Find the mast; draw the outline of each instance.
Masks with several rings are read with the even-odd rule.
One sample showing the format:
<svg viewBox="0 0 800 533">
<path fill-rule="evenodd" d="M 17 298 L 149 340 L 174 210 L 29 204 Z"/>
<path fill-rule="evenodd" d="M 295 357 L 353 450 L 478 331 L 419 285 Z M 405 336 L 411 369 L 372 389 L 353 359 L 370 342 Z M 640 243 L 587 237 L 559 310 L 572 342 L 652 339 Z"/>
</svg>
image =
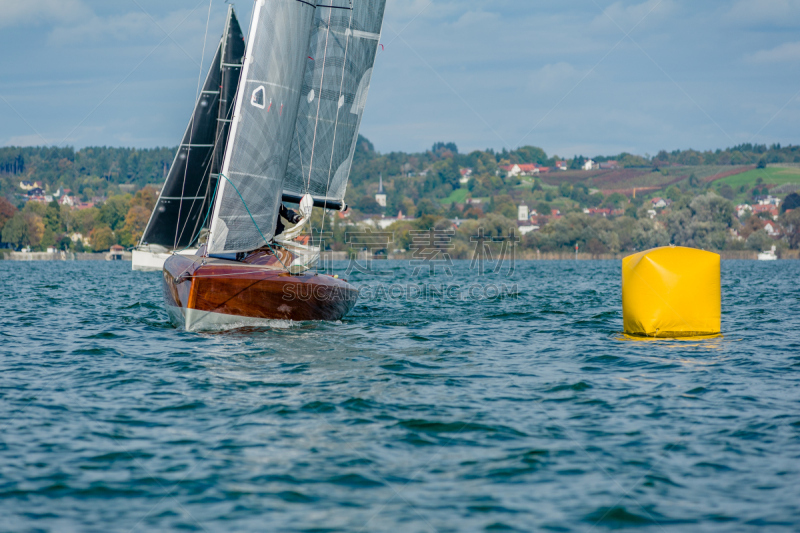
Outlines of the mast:
<svg viewBox="0 0 800 533">
<path fill-rule="evenodd" d="M 242 62 L 245 51 L 244 36 L 234 9 L 233 5 L 229 5 L 226 25 L 222 41 L 222 51 L 219 117 L 217 127 L 217 147 L 214 153 L 211 172 L 211 181 L 215 182 L 222 167 L 236 95 L 242 71 Z M 215 183 L 211 183 L 210 187 L 212 193 Z"/>
<path fill-rule="evenodd" d="M 234 9 L 233 5 L 229 5 L 226 23 L 221 43 L 220 84 L 220 96 L 214 150 L 212 156 L 210 175 L 207 181 L 206 194 L 202 210 L 204 220 L 197 220 L 199 225 L 209 221 L 205 219 L 206 214 L 212 203 L 228 140 L 232 114 L 242 69 L 242 59 L 244 55 L 245 47 L 244 36 Z M 204 228 L 198 226 L 195 231 L 198 232 Z"/>
<path fill-rule="evenodd" d="M 239 86 L 214 209 L 207 253 L 215 254 L 250 251 L 265 245 L 274 235 L 286 167 L 297 116 L 311 25 L 316 6 L 306 0 L 257 0 L 255 4 L 241 78 Z"/>
</svg>

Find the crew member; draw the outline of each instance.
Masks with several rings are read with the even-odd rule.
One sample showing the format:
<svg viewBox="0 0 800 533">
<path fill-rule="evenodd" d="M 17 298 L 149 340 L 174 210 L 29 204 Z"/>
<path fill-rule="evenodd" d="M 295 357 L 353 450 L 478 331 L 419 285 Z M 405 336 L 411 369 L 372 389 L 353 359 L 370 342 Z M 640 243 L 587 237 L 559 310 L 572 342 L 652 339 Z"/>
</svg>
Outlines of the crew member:
<svg viewBox="0 0 800 533">
<path fill-rule="evenodd" d="M 302 220 L 302 216 L 294 211 L 289 209 L 282 203 L 281 203 L 279 211 L 279 215 L 277 221 L 275 233 L 276 237 L 283 233 L 285 229 L 282 219 L 286 219 L 289 223 L 296 224 Z"/>
</svg>

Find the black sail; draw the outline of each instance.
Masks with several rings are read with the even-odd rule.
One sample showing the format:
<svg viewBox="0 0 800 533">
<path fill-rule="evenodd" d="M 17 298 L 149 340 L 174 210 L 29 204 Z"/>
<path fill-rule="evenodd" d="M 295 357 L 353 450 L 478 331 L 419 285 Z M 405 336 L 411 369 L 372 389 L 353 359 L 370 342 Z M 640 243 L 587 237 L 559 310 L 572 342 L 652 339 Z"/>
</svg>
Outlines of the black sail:
<svg viewBox="0 0 800 533">
<path fill-rule="evenodd" d="M 219 116 L 222 44 L 220 43 L 193 112 L 192 116 L 147 227 L 139 245 L 157 244 L 172 249 L 179 249 L 190 245 L 196 237 L 205 216 L 204 208 L 208 186 L 208 182 L 217 131 L 217 121 Z"/>
<path fill-rule="evenodd" d="M 211 202 L 220 170 L 221 170 L 228 138 L 235 100 L 241 74 L 242 64 L 246 44 L 244 40 L 244 36 L 233 6 L 229 6 L 227 22 L 222 42 L 222 50 L 220 100 L 216 139 L 216 147 L 213 155 L 210 179 L 208 186 L 207 202 Z"/>
</svg>

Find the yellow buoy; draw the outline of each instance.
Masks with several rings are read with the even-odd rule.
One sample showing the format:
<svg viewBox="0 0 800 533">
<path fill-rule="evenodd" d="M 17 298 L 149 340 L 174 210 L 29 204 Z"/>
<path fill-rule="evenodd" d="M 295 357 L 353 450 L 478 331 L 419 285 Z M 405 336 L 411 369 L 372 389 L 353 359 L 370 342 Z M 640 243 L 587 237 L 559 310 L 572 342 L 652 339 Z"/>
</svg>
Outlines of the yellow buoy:
<svg viewBox="0 0 800 533">
<path fill-rule="evenodd" d="M 622 295 L 624 330 L 628 335 L 667 338 L 689 337 L 718 334 L 721 330 L 721 297 L 720 256 L 711 252 L 681 247 L 663 247 L 639 253 L 625 258 L 622 264 Z"/>
</svg>

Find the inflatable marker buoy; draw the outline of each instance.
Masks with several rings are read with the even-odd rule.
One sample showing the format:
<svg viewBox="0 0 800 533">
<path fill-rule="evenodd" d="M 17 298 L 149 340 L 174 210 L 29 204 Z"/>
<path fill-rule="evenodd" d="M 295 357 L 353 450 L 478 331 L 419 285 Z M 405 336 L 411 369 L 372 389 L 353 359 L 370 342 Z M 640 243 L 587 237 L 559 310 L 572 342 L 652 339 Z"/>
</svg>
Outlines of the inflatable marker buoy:
<svg viewBox="0 0 800 533">
<path fill-rule="evenodd" d="M 672 338 L 714 335 L 721 332 L 721 297 L 720 256 L 711 252 L 681 247 L 663 247 L 636 254 L 625 258 L 622 263 L 622 295 L 624 330 L 626 334 L 637 336 Z"/>
</svg>

